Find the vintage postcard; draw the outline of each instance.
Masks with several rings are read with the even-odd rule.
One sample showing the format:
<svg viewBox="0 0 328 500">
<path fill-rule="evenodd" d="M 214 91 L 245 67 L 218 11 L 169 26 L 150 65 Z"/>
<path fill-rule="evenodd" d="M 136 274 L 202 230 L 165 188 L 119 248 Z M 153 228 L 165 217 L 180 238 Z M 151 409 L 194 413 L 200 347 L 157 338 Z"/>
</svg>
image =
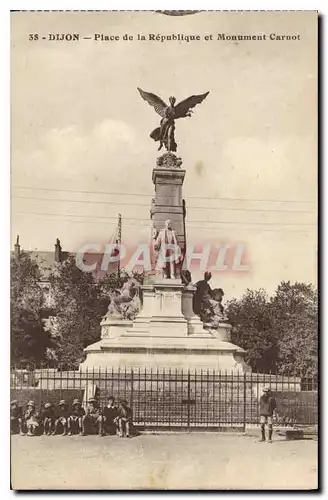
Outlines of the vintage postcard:
<svg viewBox="0 0 328 500">
<path fill-rule="evenodd" d="M 15 490 L 314 490 L 318 489 L 318 297 L 317 293 L 318 15 L 315 11 L 19 11 L 11 13 L 11 377 L 11 487 Z"/>
</svg>

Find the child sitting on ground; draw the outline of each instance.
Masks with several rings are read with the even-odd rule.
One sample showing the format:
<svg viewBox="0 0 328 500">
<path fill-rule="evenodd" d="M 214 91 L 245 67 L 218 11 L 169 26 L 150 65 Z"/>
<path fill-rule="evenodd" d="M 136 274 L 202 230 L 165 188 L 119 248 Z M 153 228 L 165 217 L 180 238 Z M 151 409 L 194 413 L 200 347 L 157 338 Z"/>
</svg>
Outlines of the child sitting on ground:
<svg viewBox="0 0 328 500">
<path fill-rule="evenodd" d="M 93 434 L 98 431 L 100 436 L 100 424 L 102 419 L 100 410 L 98 406 L 97 400 L 95 398 L 91 398 L 88 402 L 88 406 L 85 414 L 82 418 L 82 431 L 81 435 L 85 436 L 87 434 Z"/>
<path fill-rule="evenodd" d="M 69 413 L 68 420 L 68 435 L 70 436 L 73 434 L 77 434 L 82 433 L 82 418 L 85 414 L 85 412 L 79 400 L 78 399 L 74 399 L 72 406 Z"/>
<path fill-rule="evenodd" d="M 55 423 L 55 425 L 53 435 L 57 434 L 58 433 L 58 429 L 61 427 L 63 431 L 62 434 L 63 436 L 67 435 L 67 431 L 68 411 L 68 406 L 65 400 L 61 400 L 59 403 L 57 411 L 57 417 Z"/>
<path fill-rule="evenodd" d="M 27 409 L 25 412 L 24 417 L 24 422 L 27 428 L 27 435 L 30 436 L 35 436 L 37 431 L 39 427 L 39 420 L 40 418 L 39 413 L 36 409 L 34 401 L 33 402 L 32 400 L 28 402 Z"/>
<path fill-rule="evenodd" d="M 19 408 L 18 402 L 17 400 L 13 400 L 10 404 L 10 408 L 11 430 L 11 434 L 16 434 L 18 433 L 22 435 L 23 434 L 22 423 L 22 411 L 20 406 Z"/>
<path fill-rule="evenodd" d="M 46 435 L 50 436 L 52 433 L 54 429 L 55 419 L 54 409 L 52 403 L 49 402 L 45 403 L 44 408 L 42 412 L 42 415 L 41 420 L 43 424 L 43 434 Z"/>
<path fill-rule="evenodd" d="M 115 405 L 115 400 L 113 396 L 108 397 L 108 404 L 103 409 L 101 417 L 100 415 L 99 430 L 99 434 L 104 435 L 109 434 L 114 435 L 116 434 L 117 426 L 118 409 Z"/>
<path fill-rule="evenodd" d="M 127 438 L 130 437 L 130 432 L 132 424 L 133 417 L 131 408 L 128 405 L 127 401 L 124 400 L 120 402 L 118 410 L 118 417 L 117 417 L 119 429 L 119 436 L 122 437 L 126 436 Z"/>
</svg>

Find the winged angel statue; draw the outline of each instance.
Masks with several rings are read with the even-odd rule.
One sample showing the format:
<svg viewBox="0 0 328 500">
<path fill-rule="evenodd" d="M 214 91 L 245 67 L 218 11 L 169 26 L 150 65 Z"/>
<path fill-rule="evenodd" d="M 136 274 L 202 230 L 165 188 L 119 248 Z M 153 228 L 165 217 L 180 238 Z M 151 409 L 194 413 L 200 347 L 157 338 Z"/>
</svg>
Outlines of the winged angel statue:
<svg viewBox="0 0 328 500">
<path fill-rule="evenodd" d="M 159 128 L 154 129 L 149 136 L 156 141 L 160 142 L 158 150 L 161 150 L 163 144 L 169 152 L 175 152 L 177 149 L 177 144 L 175 141 L 175 120 L 180 118 L 191 117 L 192 109 L 206 98 L 209 92 L 199 95 L 193 95 L 183 100 L 179 104 L 175 105 L 176 99 L 175 97 L 169 97 L 169 106 L 158 96 L 152 93 L 146 92 L 139 88 L 137 88 L 142 98 L 149 104 L 154 107 L 155 111 L 162 117 Z"/>
</svg>

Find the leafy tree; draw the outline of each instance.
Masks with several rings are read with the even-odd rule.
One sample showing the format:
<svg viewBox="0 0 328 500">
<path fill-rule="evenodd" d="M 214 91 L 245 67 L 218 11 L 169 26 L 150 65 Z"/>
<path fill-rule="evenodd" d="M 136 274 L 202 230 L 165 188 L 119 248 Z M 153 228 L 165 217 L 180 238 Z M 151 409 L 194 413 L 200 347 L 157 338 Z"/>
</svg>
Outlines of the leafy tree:
<svg viewBox="0 0 328 500">
<path fill-rule="evenodd" d="M 269 300 L 266 292 L 262 289 L 255 291 L 247 289 L 241 299 L 234 299 L 227 303 L 226 313 L 232 325 L 232 342 L 245 349 L 247 353 L 245 359 L 252 369 L 260 371 L 275 371 L 277 358 L 277 340 L 275 335 L 271 328 L 271 320 L 270 315 Z"/>
<path fill-rule="evenodd" d="M 278 287 L 274 296 L 271 300 L 272 328 L 276 333 L 278 340 L 278 353 L 277 364 L 280 371 L 302 376 L 309 377 L 316 375 L 317 371 L 318 333 L 318 301 L 317 292 L 313 286 L 305 283 L 298 283 L 292 284 L 289 282 L 282 282 Z"/>
<path fill-rule="evenodd" d="M 51 353 L 54 364 L 64 367 L 78 364 L 84 360 L 83 348 L 100 340 L 101 332 L 100 322 L 107 311 L 109 300 L 109 292 L 114 289 L 120 289 L 130 276 L 123 268 L 120 273 L 114 272 L 108 274 L 101 280 L 97 281 L 91 273 L 84 272 L 76 266 L 75 257 L 72 255 L 53 269 L 50 276 L 50 285 L 55 313 L 51 330 L 57 346 Z M 134 275 L 138 280 L 143 278 L 139 275 Z"/>
<path fill-rule="evenodd" d="M 55 357 L 58 363 L 62 365 L 69 365 L 79 363 L 83 360 L 83 350 L 86 346 L 99 340 L 101 331 L 100 326 L 100 322 L 107 309 L 108 301 L 102 292 L 100 283 L 96 282 L 92 274 L 84 272 L 76 266 L 75 258 L 73 255 L 68 257 L 64 262 L 57 264 L 50 276 L 51 287 L 56 314 L 53 335 L 55 335 L 57 346 L 55 350 Z"/>
<path fill-rule="evenodd" d="M 19 256 L 15 254 L 11 256 L 11 363 L 16 366 L 39 365 L 47 359 L 47 350 L 52 345 L 49 334 L 45 331 L 43 323 L 42 314 L 44 300 L 43 291 L 41 285 L 41 272 L 37 262 L 31 258 L 30 253 L 22 251 Z"/>
<path fill-rule="evenodd" d="M 317 374 L 317 355 L 318 343 L 317 339 L 318 307 L 317 292 L 311 284 L 282 282 L 278 287 L 274 295 L 269 299 L 264 290 L 253 291 L 248 289 L 241 299 L 234 299 L 228 303 L 226 311 L 232 326 L 232 341 L 247 351 L 246 360 L 252 369 L 263 372 L 274 371 L 296 375 L 303 377 L 311 377 Z"/>
</svg>

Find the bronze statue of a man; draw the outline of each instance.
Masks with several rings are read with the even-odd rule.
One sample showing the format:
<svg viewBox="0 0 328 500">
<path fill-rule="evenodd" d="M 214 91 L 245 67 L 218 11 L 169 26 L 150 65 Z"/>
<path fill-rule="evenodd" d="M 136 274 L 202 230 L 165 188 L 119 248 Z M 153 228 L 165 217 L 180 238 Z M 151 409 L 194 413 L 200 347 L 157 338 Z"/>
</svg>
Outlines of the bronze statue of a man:
<svg viewBox="0 0 328 500">
<path fill-rule="evenodd" d="M 163 277 L 174 279 L 179 277 L 179 269 L 181 249 L 178 244 L 177 235 L 175 230 L 173 230 L 171 220 L 165 220 L 165 227 L 159 231 L 155 241 L 154 248 L 158 252 L 157 257 L 156 267 L 162 269 Z"/>
</svg>

